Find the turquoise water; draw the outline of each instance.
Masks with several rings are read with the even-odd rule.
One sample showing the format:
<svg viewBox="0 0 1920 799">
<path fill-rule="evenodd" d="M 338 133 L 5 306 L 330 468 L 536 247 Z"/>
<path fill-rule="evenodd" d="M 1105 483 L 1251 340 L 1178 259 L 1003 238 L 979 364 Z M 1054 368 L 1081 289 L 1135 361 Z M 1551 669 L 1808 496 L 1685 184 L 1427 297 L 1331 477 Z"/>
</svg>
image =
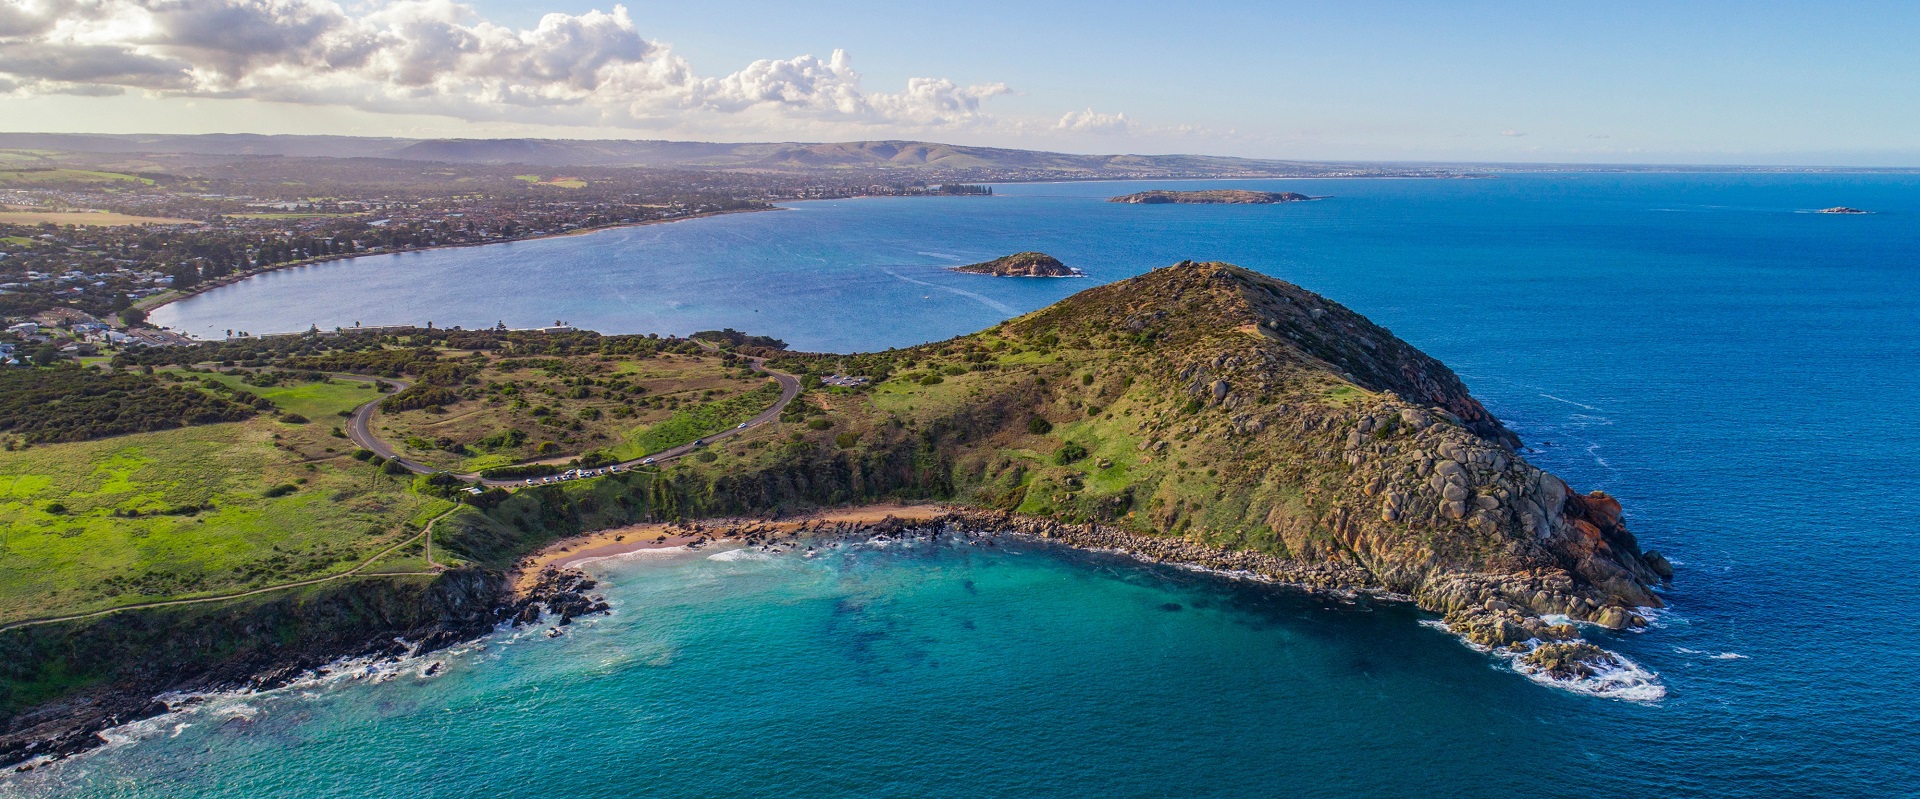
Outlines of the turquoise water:
<svg viewBox="0 0 1920 799">
<path fill-rule="evenodd" d="M 85 795 L 912 796 L 1038 795 L 1207 796 L 1881 796 L 1911 793 L 1920 776 L 1920 700 L 1911 688 L 1920 602 L 1920 511 L 1903 496 L 1920 458 L 1920 179 L 1910 175 L 1529 175 L 1470 181 L 1340 181 L 1239 183 L 1332 196 L 1316 203 L 1253 207 L 1115 206 L 1098 201 L 1142 184 L 1011 185 L 995 198 L 860 200 L 487 248 L 364 259 L 275 274 L 165 309 L 162 323 L 262 331 L 354 322 L 529 325 L 561 319 L 602 330 L 680 332 L 724 325 L 782 337 L 803 348 L 846 350 L 913 343 L 979 328 L 1089 285 L 1185 258 L 1222 258 L 1289 279 L 1351 305 L 1447 363 L 1530 443 L 1535 463 L 1622 499 L 1632 528 L 1681 564 L 1668 610 L 1647 633 L 1588 636 L 1659 673 L 1667 698 L 1642 705 L 1541 687 L 1424 626 L 1408 607 L 1328 603 L 1276 589 L 1069 552 L 889 549 L 770 561 L 682 559 L 603 566 L 617 613 L 556 640 L 535 636 L 453 657 L 444 676 L 316 688 L 169 720 L 158 736 L 2 782 L 0 792 Z M 954 275 L 942 266 L 1038 248 L 1090 272 L 1090 280 L 1014 281 Z M 1859 218 L 1802 213 L 1836 204 L 1879 211 Z"/>
</svg>

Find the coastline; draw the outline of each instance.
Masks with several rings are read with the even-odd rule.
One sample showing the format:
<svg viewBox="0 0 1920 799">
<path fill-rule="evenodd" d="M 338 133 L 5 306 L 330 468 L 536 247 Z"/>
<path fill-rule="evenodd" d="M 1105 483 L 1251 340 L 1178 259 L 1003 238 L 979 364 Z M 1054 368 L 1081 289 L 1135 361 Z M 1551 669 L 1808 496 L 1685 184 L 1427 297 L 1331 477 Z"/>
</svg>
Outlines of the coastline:
<svg viewBox="0 0 1920 799">
<path fill-rule="evenodd" d="M 0 739 L 0 767 L 34 766 L 97 748 L 109 742 L 101 733 L 175 710 L 161 697 L 184 692 L 273 690 L 326 671 L 343 660 L 398 661 L 481 639 L 508 626 L 548 625 L 551 638 L 578 617 L 607 612 L 610 606 L 593 591 L 597 582 L 582 567 L 592 562 L 650 550 L 697 549 L 723 541 L 791 552 L 809 543 L 950 536 L 991 546 L 1001 536 L 1117 555 L 1142 562 L 1203 571 L 1231 579 L 1250 579 L 1312 593 L 1409 603 L 1447 618 L 1422 622 L 1493 658 L 1504 660 L 1519 675 L 1546 686 L 1637 702 L 1656 702 L 1665 695 L 1656 675 L 1613 653 L 1583 643 L 1564 622 L 1558 637 L 1535 638 L 1528 647 L 1491 645 L 1480 634 L 1477 607 L 1462 617 L 1452 608 L 1432 607 L 1431 596 L 1412 596 L 1392 591 L 1360 563 L 1301 563 L 1264 553 L 1210 546 L 1185 538 L 1146 535 L 1091 523 L 1073 524 L 1047 518 L 940 503 L 884 503 L 824 508 L 780 519 L 732 517 L 627 525 L 564 538 L 520 559 L 505 575 L 462 572 L 478 580 L 465 591 L 472 600 L 491 592 L 491 600 L 469 604 L 463 620 L 367 634 L 333 647 L 318 645 L 254 662 L 242 674 L 226 668 L 176 681 L 164 692 L 114 691 L 108 696 L 45 710 L 27 730 L 16 728 Z M 1560 665 L 1535 667 L 1526 658 L 1537 649 L 1584 646 L 1585 664 L 1563 654 Z"/>
<path fill-rule="evenodd" d="M 365 252 L 332 254 L 278 264 L 228 276 L 200 284 L 185 292 L 167 292 L 135 302 L 132 307 L 150 314 L 161 308 L 219 288 L 236 284 L 258 276 L 288 269 L 357 258 L 420 253 L 429 251 L 510 244 L 595 233 L 618 229 L 674 223 L 733 214 L 788 210 L 780 206 L 770 205 L 764 208 L 745 208 L 706 212 L 668 219 L 654 219 L 636 222 L 619 223 L 502 240 L 453 243 L 374 253 Z"/>
</svg>

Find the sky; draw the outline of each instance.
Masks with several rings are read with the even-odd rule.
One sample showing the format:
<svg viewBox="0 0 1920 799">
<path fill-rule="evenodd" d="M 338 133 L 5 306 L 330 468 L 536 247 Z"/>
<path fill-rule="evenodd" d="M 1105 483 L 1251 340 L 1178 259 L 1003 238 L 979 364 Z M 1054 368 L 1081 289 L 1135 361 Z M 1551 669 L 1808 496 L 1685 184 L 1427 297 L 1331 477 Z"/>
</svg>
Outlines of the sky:
<svg viewBox="0 0 1920 799">
<path fill-rule="evenodd" d="M 1316 160 L 1920 166 L 1920 2 L 1724 3 L 1274 2 L 853 2 L 517 0 L 0 0 L 0 130 L 123 133 L 318 133 L 415 137 L 517 136 L 755 141 L 907 139 L 1092 153 L 1191 153 Z"/>
</svg>

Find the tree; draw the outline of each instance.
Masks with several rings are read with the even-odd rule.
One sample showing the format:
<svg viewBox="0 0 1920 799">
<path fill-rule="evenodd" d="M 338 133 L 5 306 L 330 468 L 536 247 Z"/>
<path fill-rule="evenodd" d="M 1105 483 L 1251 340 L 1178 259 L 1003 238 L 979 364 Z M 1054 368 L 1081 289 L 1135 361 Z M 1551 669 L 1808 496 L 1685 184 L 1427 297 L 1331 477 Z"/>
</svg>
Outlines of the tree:
<svg viewBox="0 0 1920 799">
<path fill-rule="evenodd" d="M 41 345 L 31 356 L 34 363 L 39 366 L 51 366 L 62 358 L 60 350 L 50 342 Z"/>
</svg>

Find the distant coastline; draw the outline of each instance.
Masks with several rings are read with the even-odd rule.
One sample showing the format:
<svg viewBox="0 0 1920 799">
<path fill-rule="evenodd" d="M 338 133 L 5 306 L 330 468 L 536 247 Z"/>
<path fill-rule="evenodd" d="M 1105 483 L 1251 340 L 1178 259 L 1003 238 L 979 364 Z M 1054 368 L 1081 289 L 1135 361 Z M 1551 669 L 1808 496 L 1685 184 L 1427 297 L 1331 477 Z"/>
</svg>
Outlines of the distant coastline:
<svg viewBox="0 0 1920 799">
<path fill-rule="evenodd" d="M 615 229 L 672 223 L 731 214 L 786 210 L 780 206 L 770 205 L 763 208 L 746 208 L 701 212 L 668 219 L 655 219 L 578 228 L 572 230 L 490 241 L 452 243 L 378 252 L 339 253 L 282 263 L 231 275 L 196 285 L 192 289 L 162 294 L 135 303 L 133 308 L 150 313 L 165 306 L 194 297 L 217 288 L 233 285 L 258 276 L 291 268 L 309 266 L 339 260 L 450 249 L 489 246 L 589 234 Z"/>
</svg>

